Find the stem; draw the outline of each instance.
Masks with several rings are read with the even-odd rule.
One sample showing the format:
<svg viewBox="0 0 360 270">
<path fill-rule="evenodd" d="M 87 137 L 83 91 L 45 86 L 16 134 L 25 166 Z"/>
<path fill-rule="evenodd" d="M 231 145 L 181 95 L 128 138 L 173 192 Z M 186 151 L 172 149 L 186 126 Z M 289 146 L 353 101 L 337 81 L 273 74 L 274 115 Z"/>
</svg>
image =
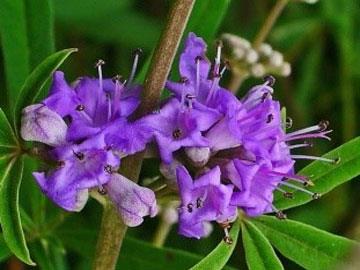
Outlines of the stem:
<svg viewBox="0 0 360 270">
<path fill-rule="evenodd" d="M 161 92 L 165 84 L 167 78 L 180 41 L 186 25 L 194 4 L 195 0 L 176 0 L 173 4 L 168 16 L 168 22 L 163 31 L 158 44 L 155 50 L 145 81 L 143 94 L 141 104 L 132 117 L 133 121 L 134 120 L 154 110 L 158 103 Z M 111 270 L 115 269 L 117 260 L 123 239 L 127 230 L 127 226 L 121 222 L 115 208 L 112 204 L 108 203 L 104 209 L 103 215 L 93 267 L 94 270 Z M 124 176 L 137 182 L 142 162 L 144 156 L 144 152 L 139 152 L 122 160 L 120 172 Z"/>
<path fill-rule="evenodd" d="M 257 50 L 260 46 L 266 39 L 278 18 L 286 6 L 288 4 L 289 0 L 277 0 L 276 4 L 274 6 L 270 12 L 264 23 L 255 38 L 252 45 L 253 49 Z M 231 77 L 230 82 L 228 87 L 232 92 L 236 93 L 237 91 L 240 87 L 242 83 L 246 78 L 242 72 L 233 71 Z"/>
<path fill-rule="evenodd" d="M 120 248 L 127 229 L 127 228 L 122 222 L 118 214 L 116 209 L 112 203 L 110 201 L 104 206 L 102 221 L 99 234 L 98 242 L 97 242 L 95 259 L 93 265 L 93 269 L 106 269 L 110 270 L 115 269 L 116 264 Z"/>
<path fill-rule="evenodd" d="M 260 45 L 264 42 L 274 25 L 280 15 L 289 1 L 290 0 L 277 0 L 276 4 L 275 5 L 270 12 L 264 23 L 255 38 L 253 42 L 253 47 L 254 49 L 258 49 Z"/>
<path fill-rule="evenodd" d="M 159 247 L 163 247 L 163 246 L 170 231 L 172 226 L 172 224 L 167 221 L 163 218 L 161 218 L 160 223 L 159 223 L 154 236 L 153 241 L 154 246 Z"/>
</svg>

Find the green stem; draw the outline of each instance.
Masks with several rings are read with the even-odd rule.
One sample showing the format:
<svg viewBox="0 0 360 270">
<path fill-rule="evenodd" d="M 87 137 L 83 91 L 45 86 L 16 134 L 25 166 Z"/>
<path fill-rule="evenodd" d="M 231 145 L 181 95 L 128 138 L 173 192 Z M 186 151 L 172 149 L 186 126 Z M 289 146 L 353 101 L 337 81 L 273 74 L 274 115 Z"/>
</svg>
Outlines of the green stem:
<svg viewBox="0 0 360 270">
<path fill-rule="evenodd" d="M 159 247 L 163 247 L 163 246 L 170 231 L 172 226 L 172 224 L 168 222 L 163 218 L 161 218 L 160 223 L 159 223 L 154 236 L 153 241 L 154 246 Z"/>
<path fill-rule="evenodd" d="M 142 101 L 139 107 L 131 118 L 136 119 L 152 111 L 157 107 L 161 93 L 166 81 L 180 41 L 186 25 L 194 4 L 195 0 L 176 0 L 173 5 L 169 13 L 167 23 L 156 48 L 145 80 Z M 94 270 L 111 270 L 115 269 L 117 260 L 123 239 L 127 230 L 127 226 L 121 222 L 115 208 L 112 204 L 106 204 L 103 215 L 93 267 Z M 145 153 L 141 152 L 123 159 L 121 164 L 120 173 L 130 179 L 137 182 L 144 154 Z"/>
<path fill-rule="evenodd" d="M 127 228 L 122 222 L 118 214 L 116 209 L 112 203 L 108 202 L 104 207 L 102 221 L 100 229 L 99 236 L 96 248 L 96 253 L 93 265 L 93 269 L 106 269 L 110 270 L 115 269 L 116 264 L 120 248 L 127 229 Z"/>
</svg>

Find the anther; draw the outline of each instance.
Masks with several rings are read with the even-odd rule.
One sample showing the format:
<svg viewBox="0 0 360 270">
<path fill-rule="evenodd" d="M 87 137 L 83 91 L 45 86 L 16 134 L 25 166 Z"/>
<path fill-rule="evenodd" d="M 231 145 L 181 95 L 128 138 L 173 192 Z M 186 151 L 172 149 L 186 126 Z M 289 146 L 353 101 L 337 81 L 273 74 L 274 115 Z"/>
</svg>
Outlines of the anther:
<svg viewBox="0 0 360 270">
<path fill-rule="evenodd" d="M 278 210 L 275 214 L 276 218 L 281 219 L 279 220 L 283 220 L 287 218 L 286 214 L 279 210 L 279 212 Z"/>
<path fill-rule="evenodd" d="M 233 239 L 229 236 L 225 236 L 223 239 L 225 243 L 229 245 L 233 244 Z"/>
<path fill-rule="evenodd" d="M 314 186 L 314 184 L 310 179 L 306 179 L 303 183 L 303 184 L 305 187 Z"/>
<path fill-rule="evenodd" d="M 134 57 L 133 63 L 131 71 L 127 84 L 130 85 L 131 85 L 134 79 L 137 68 L 138 62 L 140 57 L 142 53 L 142 51 L 140 48 L 136 48 L 133 53 Z"/>
<path fill-rule="evenodd" d="M 276 80 L 273 76 L 269 75 L 265 76 L 263 79 L 267 84 L 267 85 L 271 87 L 274 86 L 274 85 L 276 81 Z"/>
<path fill-rule="evenodd" d="M 58 168 L 62 168 L 65 167 L 65 161 L 61 160 L 57 161 L 57 166 Z"/>
<path fill-rule="evenodd" d="M 312 194 L 312 198 L 315 200 L 319 199 L 321 196 L 321 194 L 315 192 L 315 193 Z"/>
<path fill-rule="evenodd" d="M 120 82 L 122 77 L 122 76 L 118 74 L 116 75 L 112 78 L 112 81 L 113 83 Z"/>
<path fill-rule="evenodd" d="M 179 139 L 181 137 L 182 133 L 180 129 L 175 129 L 172 134 L 173 138 L 175 139 Z"/>
<path fill-rule="evenodd" d="M 97 192 L 98 190 L 98 193 L 102 195 L 106 195 L 107 193 L 106 189 L 102 186 L 99 186 Z"/>
<path fill-rule="evenodd" d="M 326 130 L 327 129 L 329 125 L 329 121 L 325 120 L 321 120 L 323 121 L 320 121 L 318 125 L 320 129 L 319 131 L 321 132 Z"/>
<path fill-rule="evenodd" d="M 194 99 L 197 97 L 194 95 L 190 94 L 186 94 L 185 97 L 187 99 Z"/>
<path fill-rule="evenodd" d="M 203 60 L 203 57 L 199 55 L 195 57 L 195 63 L 197 63 L 202 60 Z"/>
<path fill-rule="evenodd" d="M 285 127 L 286 129 L 290 129 L 293 125 L 293 121 L 292 118 L 288 117 L 286 117 L 285 123 Z"/>
<path fill-rule="evenodd" d="M 338 158 L 335 158 L 333 163 L 337 165 L 338 164 L 341 162 L 341 158 L 340 157 L 336 157 Z"/>
<path fill-rule="evenodd" d="M 101 66 L 105 64 L 105 61 L 101 59 L 99 59 L 95 64 L 95 68 L 99 68 Z"/>
<path fill-rule="evenodd" d="M 266 92 L 262 95 L 261 100 L 262 103 L 265 102 L 265 101 L 267 98 L 269 94 L 270 93 Z"/>
<path fill-rule="evenodd" d="M 196 203 L 196 208 L 201 208 L 203 206 L 203 202 L 201 198 L 197 198 Z"/>
<path fill-rule="evenodd" d="M 111 165 L 105 165 L 104 167 L 104 171 L 109 174 L 112 174 L 113 173 L 113 169 Z"/>
<path fill-rule="evenodd" d="M 186 77 L 181 77 L 180 80 L 181 83 L 188 83 L 189 81 L 190 80 Z"/>
<path fill-rule="evenodd" d="M 84 157 L 84 153 L 80 152 L 75 152 L 73 149 L 73 153 L 76 157 L 77 158 L 80 160 L 83 160 L 85 156 Z"/>
<path fill-rule="evenodd" d="M 85 106 L 82 104 L 80 104 L 76 106 L 76 110 L 79 111 L 84 111 L 85 110 Z"/>
<path fill-rule="evenodd" d="M 274 118 L 274 115 L 273 114 L 269 114 L 267 117 L 266 123 L 270 123 Z"/>
<path fill-rule="evenodd" d="M 193 204 L 191 203 L 190 202 L 187 206 L 187 211 L 190 213 L 194 212 L 193 211 Z"/>
<path fill-rule="evenodd" d="M 283 195 L 285 198 L 292 199 L 294 198 L 294 194 L 291 192 L 287 192 L 283 193 Z"/>
</svg>

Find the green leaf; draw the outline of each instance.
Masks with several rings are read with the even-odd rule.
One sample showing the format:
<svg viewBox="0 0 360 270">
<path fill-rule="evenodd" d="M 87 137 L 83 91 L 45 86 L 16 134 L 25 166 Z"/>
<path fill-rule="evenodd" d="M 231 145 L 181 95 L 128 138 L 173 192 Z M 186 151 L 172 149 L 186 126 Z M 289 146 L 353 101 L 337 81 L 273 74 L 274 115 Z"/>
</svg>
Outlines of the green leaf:
<svg viewBox="0 0 360 270">
<path fill-rule="evenodd" d="M 63 248 L 59 239 L 53 237 L 50 239 L 41 239 L 31 244 L 30 247 L 32 251 L 35 260 L 40 269 L 45 270 L 66 270 L 67 268 L 65 258 L 65 249 Z"/>
<path fill-rule="evenodd" d="M 315 161 L 301 170 L 298 174 L 303 175 L 310 176 L 311 180 L 314 182 L 315 186 L 308 189 L 314 192 L 317 192 L 321 194 L 325 194 L 339 185 L 344 183 L 359 175 L 360 173 L 360 137 L 358 137 L 325 154 L 324 157 L 335 159 L 336 158 L 340 158 L 340 162 L 337 164 L 331 164 L 319 161 Z M 310 195 L 300 192 L 294 192 L 294 199 L 287 199 L 281 196 L 276 196 L 274 204 L 280 209 L 286 209 L 298 206 L 306 203 L 312 200 Z"/>
<path fill-rule="evenodd" d="M 27 247 L 24 234 L 21 223 L 19 205 L 19 191 L 22 178 L 23 168 L 23 157 L 13 158 L 8 164 L 0 180 L 0 217 L 3 236 L 6 243 L 12 252 L 20 259 L 24 262 L 30 265 L 34 265 L 34 264 L 30 257 L 29 251 Z"/>
<path fill-rule="evenodd" d="M 70 48 L 55 53 L 45 59 L 28 77 L 23 85 L 19 96 L 15 104 L 14 113 L 13 115 L 14 119 L 14 126 L 17 127 L 21 116 L 21 110 L 26 106 L 35 102 L 37 98 L 41 92 L 54 71 L 61 65 L 70 54 L 78 50 L 75 48 Z"/>
<path fill-rule="evenodd" d="M 352 249 L 356 247 L 357 243 L 346 238 L 338 236 L 305 224 L 299 222 L 288 220 L 279 220 L 273 217 L 263 216 L 252 220 L 255 225 L 261 230 L 270 241 L 272 245 L 286 257 L 294 261 L 298 264 L 306 269 L 317 270 L 332 269 L 340 264 L 352 250 Z"/>
<path fill-rule="evenodd" d="M 200 36 L 208 43 L 212 42 L 226 13 L 228 9 L 230 4 L 230 0 L 222 0 L 218 1 L 208 0 L 204 0 L 200 1 L 196 1 L 193 9 L 192 14 L 188 23 L 185 33 L 187 33 L 191 31 Z"/>
<path fill-rule="evenodd" d="M 268 240 L 258 228 L 248 220 L 243 222 L 241 227 L 242 231 L 242 235 L 245 252 L 247 265 L 250 270 L 262 270 L 272 269 L 270 270 L 284 269 L 281 263 Z"/>
<path fill-rule="evenodd" d="M 31 67 L 36 67 L 37 65 L 54 51 L 54 22 L 52 5 L 51 0 L 25 0 L 26 11 L 27 25 L 27 33 L 29 42 L 30 54 L 30 61 Z"/>
<path fill-rule="evenodd" d="M 0 234 L 0 262 L 4 261 L 5 260 L 9 257 L 11 256 L 11 252 L 7 246 L 3 238 L 2 234 Z"/>
<path fill-rule="evenodd" d="M 1 108 L 0 109 L 0 128 L 1 126 L 0 133 L 0 148 L 14 148 L 18 145 L 16 137 L 10 124 L 5 114 Z"/>
<path fill-rule="evenodd" d="M 7 95 L 12 105 L 18 96 L 22 84 L 29 73 L 29 54 L 26 31 L 25 10 L 23 0 L 0 0 L 0 32 L 3 54 L 4 58 L 7 89 Z"/>
<path fill-rule="evenodd" d="M 230 244 L 225 243 L 225 241 L 221 241 L 215 249 L 211 252 L 202 260 L 197 264 L 190 269 L 193 270 L 200 270 L 213 269 L 211 270 L 223 269 L 233 252 L 236 245 L 239 233 L 240 227 L 239 222 L 235 222 L 230 232 L 230 236 L 233 241 L 233 243 L 229 245 Z"/>
</svg>

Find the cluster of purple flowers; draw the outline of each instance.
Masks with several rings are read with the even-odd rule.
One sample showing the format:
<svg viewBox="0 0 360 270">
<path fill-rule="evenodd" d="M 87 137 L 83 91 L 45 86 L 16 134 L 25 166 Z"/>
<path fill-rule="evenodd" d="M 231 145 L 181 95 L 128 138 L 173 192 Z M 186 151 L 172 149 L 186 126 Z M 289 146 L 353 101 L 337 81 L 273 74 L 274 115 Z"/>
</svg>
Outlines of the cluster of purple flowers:
<svg viewBox="0 0 360 270">
<path fill-rule="evenodd" d="M 58 164 L 46 173 L 35 171 L 34 176 L 42 189 L 55 203 L 69 211 L 80 211 L 87 201 L 89 190 L 96 188 L 102 193 L 107 193 L 116 205 L 123 220 L 129 226 L 138 226 L 146 215 L 155 216 L 157 209 L 154 191 L 140 186 L 117 172 L 122 158 L 145 149 L 148 144 L 156 144 L 161 162 L 160 171 L 171 186 L 176 186 L 180 198 L 179 209 L 179 231 L 183 236 L 199 238 L 206 235 L 206 223 L 215 221 L 224 227 L 226 234 L 228 225 L 236 219 L 239 209 L 249 216 L 256 216 L 274 211 L 277 217 L 284 218 L 284 214 L 272 204 L 275 189 L 281 192 L 287 197 L 292 197 L 292 190 L 305 192 L 317 199 L 319 194 L 308 191 L 302 185 L 312 185 L 311 181 L 306 177 L 295 174 L 294 165 L 296 159 L 318 159 L 329 162 L 335 160 L 302 155 L 291 155 L 290 149 L 310 146 L 309 141 L 290 145 L 294 141 L 310 138 L 328 138 L 327 122 L 290 133 L 284 132 L 288 124 L 281 120 L 280 103 L 272 98 L 274 78 L 267 77 L 264 83 L 254 87 L 239 101 L 234 94 L 220 86 L 219 81 L 227 67 L 221 63 L 221 43 L 217 47 L 216 59 L 212 65 L 206 57 L 206 45 L 202 39 L 190 33 L 180 60 L 180 73 L 182 77 L 180 82 L 167 81 L 166 88 L 172 92 L 171 96 L 162 102 L 159 110 L 134 121 L 129 121 L 128 117 L 139 106 L 141 87 L 132 83 L 139 54 L 135 56 L 133 72 L 127 82 L 123 82 L 117 77 L 112 80 L 102 78 L 101 62 L 98 63 L 99 79 L 81 78 L 71 87 L 65 82 L 63 73 L 55 72 L 49 96 L 40 104 L 32 105 L 24 109 L 22 123 L 22 135 L 25 140 L 37 141 L 48 145 L 50 155 Z"/>
</svg>

